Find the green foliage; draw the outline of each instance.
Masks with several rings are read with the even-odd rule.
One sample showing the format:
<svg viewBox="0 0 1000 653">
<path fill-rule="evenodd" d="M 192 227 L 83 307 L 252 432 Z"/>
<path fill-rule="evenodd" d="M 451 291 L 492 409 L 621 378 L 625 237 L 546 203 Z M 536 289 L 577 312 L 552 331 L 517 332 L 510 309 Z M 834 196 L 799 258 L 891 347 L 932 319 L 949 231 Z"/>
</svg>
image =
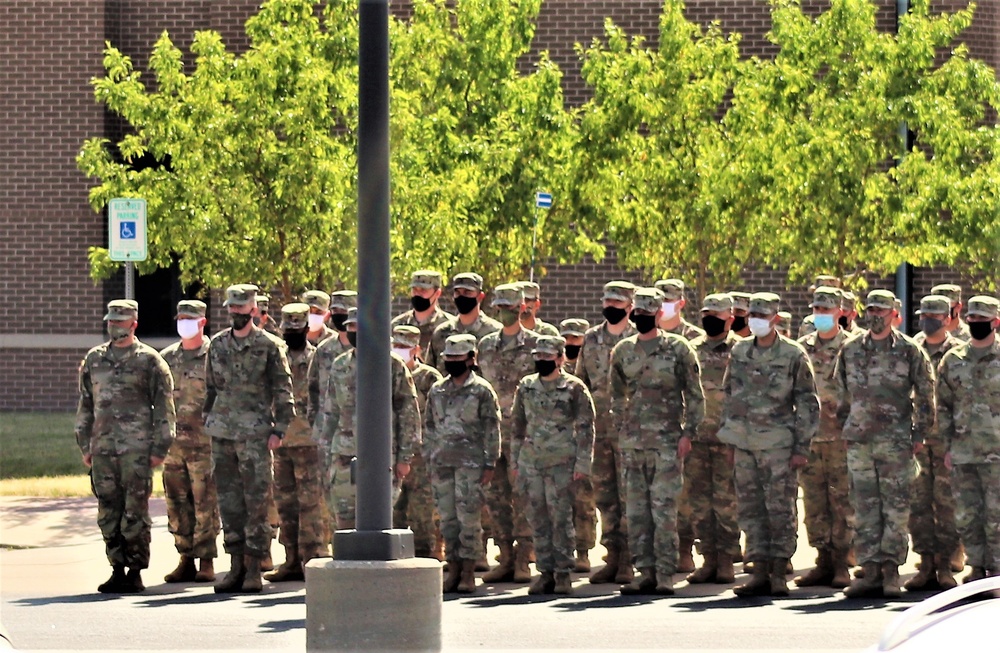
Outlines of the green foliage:
<svg viewBox="0 0 1000 653">
<path fill-rule="evenodd" d="M 79 449 L 75 443 L 74 428 L 75 415 L 71 413 L 54 413 L 41 412 L 37 413 L 0 413 L 0 479 L 23 478 L 77 474 L 85 473 Z"/>
</svg>

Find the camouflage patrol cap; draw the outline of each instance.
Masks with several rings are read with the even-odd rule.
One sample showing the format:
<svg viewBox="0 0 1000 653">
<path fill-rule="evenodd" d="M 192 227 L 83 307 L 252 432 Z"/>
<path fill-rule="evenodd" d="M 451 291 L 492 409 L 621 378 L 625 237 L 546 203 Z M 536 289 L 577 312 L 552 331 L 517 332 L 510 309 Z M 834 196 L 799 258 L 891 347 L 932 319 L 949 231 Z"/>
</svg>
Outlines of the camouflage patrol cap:
<svg viewBox="0 0 1000 653">
<path fill-rule="evenodd" d="M 269 302 L 270 298 L 267 294 L 258 293 L 255 298 L 257 304 L 259 309 L 263 312 L 267 312 L 269 309 Z"/>
<path fill-rule="evenodd" d="M 962 290 L 960 286 L 955 284 L 938 284 L 931 288 L 931 294 L 944 296 L 948 297 L 952 305 L 962 302 Z"/>
<path fill-rule="evenodd" d="M 868 295 L 865 304 L 866 308 L 874 307 L 888 309 L 896 309 L 896 297 L 891 291 L 879 289 L 871 291 Z"/>
<path fill-rule="evenodd" d="M 344 322 L 345 326 L 348 324 L 356 324 L 358 320 L 356 307 L 349 307 L 347 310 L 347 316 Z"/>
<path fill-rule="evenodd" d="M 443 284 L 442 273 L 431 270 L 420 270 L 412 273 L 410 286 L 411 288 L 434 289 L 440 289 Z"/>
<path fill-rule="evenodd" d="M 832 286 L 819 286 L 814 290 L 812 302 L 809 305 L 810 308 L 840 309 L 842 305 L 842 299 L 843 293 L 839 288 Z"/>
<path fill-rule="evenodd" d="M 457 289 L 462 288 L 482 292 L 483 286 L 483 279 L 481 275 L 473 272 L 464 272 L 454 276 L 452 280 L 452 285 L 453 289 Z"/>
<path fill-rule="evenodd" d="M 774 315 L 779 312 L 780 296 L 774 293 L 768 292 L 758 292 L 751 295 L 749 301 L 749 312 L 765 315 Z"/>
<path fill-rule="evenodd" d="M 206 316 L 207 306 L 204 302 L 197 300 L 183 300 L 178 303 L 175 319 L 197 319 Z"/>
<path fill-rule="evenodd" d="M 981 296 L 975 296 L 969 299 L 968 304 L 967 315 L 983 316 L 992 319 L 997 318 L 1000 313 L 1000 302 L 995 297 L 979 295 Z"/>
<path fill-rule="evenodd" d="M 410 325 L 398 325 L 393 328 L 391 336 L 391 345 L 408 348 L 413 348 L 419 346 L 420 342 L 420 331 L 417 327 Z"/>
<path fill-rule="evenodd" d="M 515 306 L 520 307 L 524 300 L 524 296 L 521 285 L 516 283 L 504 284 L 495 287 L 493 293 L 492 306 Z"/>
<path fill-rule="evenodd" d="M 540 296 L 540 285 L 531 281 L 521 281 L 519 284 L 523 293 L 525 300 L 537 300 Z"/>
<path fill-rule="evenodd" d="M 538 337 L 532 352 L 533 355 L 544 354 L 559 356 L 564 355 L 566 340 L 560 336 L 548 336 L 544 335 Z"/>
<path fill-rule="evenodd" d="M 455 334 L 447 338 L 444 349 L 442 353 L 443 356 L 464 356 L 477 351 L 477 342 L 475 337 L 471 334 Z"/>
<path fill-rule="evenodd" d="M 357 292 L 353 290 L 338 290 L 330 294 L 330 309 L 348 310 L 349 308 L 357 306 Z"/>
<path fill-rule="evenodd" d="M 590 327 L 590 323 L 586 320 L 581 318 L 570 318 L 561 321 L 559 330 L 561 336 L 584 336 L 586 332 Z"/>
<path fill-rule="evenodd" d="M 661 307 L 665 297 L 661 291 L 653 287 L 644 287 L 636 290 L 634 295 L 633 302 L 634 308 L 649 313 L 656 313 Z"/>
<path fill-rule="evenodd" d="M 240 306 L 255 303 L 259 288 L 253 284 L 236 284 L 228 287 L 226 291 L 227 298 L 224 302 L 223 307 L 234 306 Z"/>
<path fill-rule="evenodd" d="M 817 289 L 824 286 L 840 289 L 842 285 L 841 279 L 839 277 L 830 275 L 817 275 L 814 280 L 814 288 Z"/>
<path fill-rule="evenodd" d="M 308 304 L 300 302 L 296 302 L 283 305 L 281 309 L 281 317 L 280 328 L 284 330 L 300 330 L 308 328 L 308 318 L 310 306 Z"/>
<path fill-rule="evenodd" d="M 777 326 L 780 329 L 790 330 L 792 317 L 791 313 L 784 311 L 780 311 L 776 314 L 778 315 Z"/>
<path fill-rule="evenodd" d="M 845 289 L 842 293 L 841 309 L 848 313 L 856 310 L 857 306 L 857 299 L 854 293 Z"/>
<path fill-rule="evenodd" d="M 731 295 L 727 293 L 714 293 L 706 296 L 703 301 L 702 311 L 723 312 L 732 310 L 733 306 L 733 299 Z"/>
<path fill-rule="evenodd" d="M 943 295 L 938 295 L 932 294 L 923 297 L 920 302 L 920 308 L 914 313 L 919 314 L 949 314 L 951 309 L 951 303 L 949 298 Z"/>
<path fill-rule="evenodd" d="M 301 301 L 306 304 L 311 308 L 316 308 L 326 312 L 330 309 L 331 295 L 321 290 L 308 290 L 301 295 Z"/>
<path fill-rule="evenodd" d="M 677 301 L 684 297 L 685 284 L 682 280 L 672 278 L 670 279 L 662 279 L 655 282 L 654 287 L 659 290 L 664 296 L 665 300 L 670 301 Z"/>
<path fill-rule="evenodd" d="M 728 294 L 731 296 L 734 310 L 740 310 L 749 311 L 751 294 L 749 293 L 737 291 L 732 291 Z"/>
<path fill-rule="evenodd" d="M 107 305 L 107 314 L 102 318 L 106 321 L 120 321 L 133 319 L 137 319 L 138 309 L 137 301 L 125 299 L 111 300 Z"/>
<path fill-rule="evenodd" d="M 603 290 L 603 299 L 606 300 L 632 301 L 636 289 L 635 285 L 627 281 L 615 280 L 605 284 Z"/>
</svg>

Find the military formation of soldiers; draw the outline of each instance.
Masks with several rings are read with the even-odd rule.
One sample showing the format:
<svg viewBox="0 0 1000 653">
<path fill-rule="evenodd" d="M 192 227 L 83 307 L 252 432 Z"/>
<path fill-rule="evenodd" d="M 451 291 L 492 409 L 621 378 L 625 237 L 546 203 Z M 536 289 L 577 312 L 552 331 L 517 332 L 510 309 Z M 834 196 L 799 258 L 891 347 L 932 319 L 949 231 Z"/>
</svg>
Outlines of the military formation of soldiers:
<svg viewBox="0 0 1000 653">
<path fill-rule="evenodd" d="M 590 583 L 618 583 L 623 594 L 673 594 L 677 573 L 691 583 L 735 584 L 735 563 L 742 562 L 747 579 L 733 588 L 738 596 L 787 596 L 798 523 L 797 497 L 801 487 L 808 542 L 817 552 L 815 567 L 793 579 L 794 585 L 840 587 L 849 598 L 949 589 L 967 564 L 966 582 L 1000 574 L 1000 304 L 990 296 L 973 296 L 964 308 L 959 286 L 941 284 L 919 302 L 920 333 L 913 339 L 899 331 L 901 303 L 890 291 L 874 289 L 864 299 L 862 329 L 857 298 L 834 277 L 818 276 L 797 341 L 777 293 L 712 292 L 702 300 L 700 326 L 686 321 L 684 281 L 666 278 L 647 288 L 616 280 L 603 286 L 601 323 L 570 317 L 556 327 L 539 319 L 540 286 L 527 281 L 493 287 L 488 317 L 482 276 L 469 272 L 454 275 L 449 286 L 457 315 L 441 309 L 444 275 L 424 269 L 411 275 L 411 309 L 393 319 L 391 344 L 395 527 L 413 529 L 416 555 L 446 562 L 443 592 L 471 593 L 481 583 L 530 583 L 529 594 L 571 594 L 573 573 L 590 573 L 599 510 L 606 563 L 589 577 Z M 330 555 L 333 530 L 355 527 L 357 294 L 309 290 L 271 319 L 267 297 L 253 284 L 237 284 L 225 291 L 231 326 L 206 338 L 206 304 L 188 299 L 177 304 L 178 342 L 159 353 L 134 338 L 139 306 L 133 300 L 112 300 L 105 317 L 110 340 L 89 351 L 81 364 L 76 438 L 91 476 L 112 575 L 98 590 L 113 593 L 139 592 L 149 559 L 151 470 L 163 462 L 169 528 L 181 559 L 166 582 L 213 582 L 219 530 L 231 565 L 215 592 L 260 592 L 263 582 L 302 581 L 308 560 Z M 911 544 L 920 558 L 918 573 L 901 586 L 899 573 Z M 275 569 L 270 554 L 275 530 L 285 555 Z M 500 551 L 494 568 L 485 557 L 489 538 Z"/>
</svg>

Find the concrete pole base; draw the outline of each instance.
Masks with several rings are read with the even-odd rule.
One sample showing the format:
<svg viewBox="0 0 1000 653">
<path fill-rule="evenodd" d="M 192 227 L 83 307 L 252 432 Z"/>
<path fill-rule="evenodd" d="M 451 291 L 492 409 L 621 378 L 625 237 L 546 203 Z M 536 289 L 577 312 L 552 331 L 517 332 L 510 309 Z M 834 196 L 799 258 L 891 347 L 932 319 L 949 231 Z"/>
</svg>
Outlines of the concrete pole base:
<svg viewBox="0 0 1000 653">
<path fill-rule="evenodd" d="M 360 650 L 441 651 L 442 587 L 442 564 L 432 559 L 420 558 L 386 561 L 331 560 L 327 557 L 310 560 L 305 568 L 307 651 L 355 651 Z"/>
</svg>

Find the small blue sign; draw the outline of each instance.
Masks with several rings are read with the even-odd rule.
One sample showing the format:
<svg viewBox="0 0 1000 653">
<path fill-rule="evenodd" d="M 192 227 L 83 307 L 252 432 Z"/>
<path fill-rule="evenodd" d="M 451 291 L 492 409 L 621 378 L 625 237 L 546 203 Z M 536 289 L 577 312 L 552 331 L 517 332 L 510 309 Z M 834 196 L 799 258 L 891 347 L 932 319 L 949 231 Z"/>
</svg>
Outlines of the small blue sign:
<svg viewBox="0 0 1000 653">
<path fill-rule="evenodd" d="M 544 208 L 546 209 L 551 208 L 553 199 L 552 195 L 549 193 L 538 192 L 536 195 L 536 208 Z"/>
<path fill-rule="evenodd" d="M 120 238 L 123 240 L 135 240 L 137 236 L 136 221 L 122 221 L 120 224 Z"/>
</svg>

